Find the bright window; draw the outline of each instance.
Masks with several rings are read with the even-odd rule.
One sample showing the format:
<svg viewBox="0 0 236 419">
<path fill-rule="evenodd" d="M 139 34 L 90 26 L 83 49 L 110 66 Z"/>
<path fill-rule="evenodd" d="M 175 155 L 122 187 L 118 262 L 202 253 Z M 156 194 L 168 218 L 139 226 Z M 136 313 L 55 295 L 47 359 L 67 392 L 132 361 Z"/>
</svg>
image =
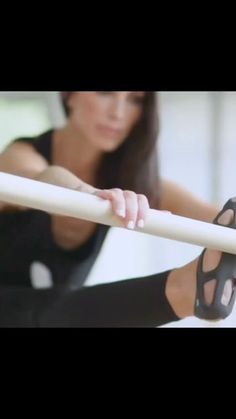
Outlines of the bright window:
<svg viewBox="0 0 236 419">
<path fill-rule="evenodd" d="M 6 98 L 0 96 L 0 151 L 3 150 L 6 145 L 16 138 L 23 136 L 33 136 L 50 128 L 51 124 L 49 117 L 47 105 L 43 99 L 19 99 L 15 100 Z"/>
</svg>

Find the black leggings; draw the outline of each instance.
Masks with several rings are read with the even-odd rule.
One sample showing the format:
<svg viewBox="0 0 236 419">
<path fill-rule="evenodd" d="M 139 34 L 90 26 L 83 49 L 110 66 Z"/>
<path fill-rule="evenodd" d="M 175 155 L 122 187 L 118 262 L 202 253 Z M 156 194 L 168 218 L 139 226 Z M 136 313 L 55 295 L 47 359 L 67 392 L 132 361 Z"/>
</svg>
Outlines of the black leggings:
<svg viewBox="0 0 236 419">
<path fill-rule="evenodd" d="M 67 291 L 55 288 L 41 291 L 32 289 L 8 288 L 0 288 L 0 327 L 42 327 L 46 328 L 53 327 L 61 328 L 70 327 L 156 327 L 171 322 L 179 320 L 170 305 L 165 295 L 166 283 L 170 271 L 164 273 L 142 278 L 91 287 L 85 287 L 77 291 Z"/>
</svg>

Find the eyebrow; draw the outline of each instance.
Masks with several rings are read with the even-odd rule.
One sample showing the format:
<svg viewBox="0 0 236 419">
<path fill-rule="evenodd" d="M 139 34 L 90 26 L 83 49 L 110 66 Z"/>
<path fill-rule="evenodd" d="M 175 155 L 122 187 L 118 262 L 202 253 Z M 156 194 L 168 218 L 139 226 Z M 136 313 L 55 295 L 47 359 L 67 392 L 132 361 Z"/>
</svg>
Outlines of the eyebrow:
<svg viewBox="0 0 236 419">
<path fill-rule="evenodd" d="M 132 94 L 137 94 L 141 96 L 145 96 L 146 92 L 139 91 L 141 92 L 137 91 L 132 91 L 131 94 L 134 93 Z"/>
</svg>

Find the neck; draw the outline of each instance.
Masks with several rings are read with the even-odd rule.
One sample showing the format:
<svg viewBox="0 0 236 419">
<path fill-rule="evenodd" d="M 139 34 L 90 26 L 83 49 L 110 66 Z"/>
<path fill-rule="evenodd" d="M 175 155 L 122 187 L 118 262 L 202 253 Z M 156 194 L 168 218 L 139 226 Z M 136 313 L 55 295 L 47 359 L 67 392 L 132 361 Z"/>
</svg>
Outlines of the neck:
<svg viewBox="0 0 236 419">
<path fill-rule="evenodd" d="M 53 146 L 53 164 L 62 166 L 70 171 L 83 180 L 89 183 L 94 183 L 97 170 L 101 161 L 103 154 L 92 146 L 86 138 L 82 136 L 79 132 L 74 130 L 72 126 L 68 125 L 66 127 L 56 131 L 54 135 Z"/>
</svg>

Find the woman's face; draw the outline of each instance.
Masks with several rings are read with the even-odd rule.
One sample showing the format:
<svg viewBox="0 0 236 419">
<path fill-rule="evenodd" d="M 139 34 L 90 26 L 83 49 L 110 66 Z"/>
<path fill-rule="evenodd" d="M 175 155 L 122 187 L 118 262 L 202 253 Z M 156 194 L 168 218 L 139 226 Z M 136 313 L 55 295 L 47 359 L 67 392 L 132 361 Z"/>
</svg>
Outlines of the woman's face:
<svg viewBox="0 0 236 419">
<path fill-rule="evenodd" d="M 111 152 L 116 150 L 124 142 L 140 119 L 143 111 L 143 104 L 146 92 L 121 92 L 105 91 L 103 92 L 73 92 L 69 97 L 67 103 L 70 113 L 69 122 L 77 132 L 99 150 L 105 152 Z"/>
</svg>

